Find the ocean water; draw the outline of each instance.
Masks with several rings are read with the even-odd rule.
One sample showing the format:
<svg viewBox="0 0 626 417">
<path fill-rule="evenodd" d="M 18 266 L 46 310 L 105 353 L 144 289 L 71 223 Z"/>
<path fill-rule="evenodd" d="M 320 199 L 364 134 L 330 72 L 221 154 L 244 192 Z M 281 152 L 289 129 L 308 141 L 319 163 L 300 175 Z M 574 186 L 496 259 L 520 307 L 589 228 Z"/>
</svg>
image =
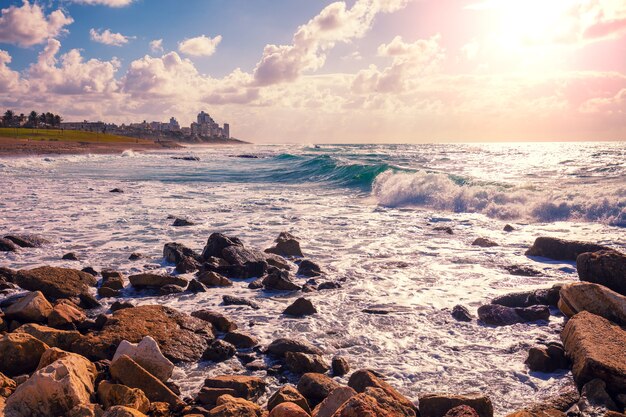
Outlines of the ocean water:
<svg viewBox="0 0 626 417">
<path fill-rule="evenodd" d="M 429 392 L 481 392 L 491 396 L 499 416 L 556 392 L 572 377 L 566 372 L 547 374 L 529 372 L 523 363 L 529 346 L 558 339 L 564 318 L 555 311 L 549 322 L 498 327 L 456 322 L 449 314 L 454 304 L 465 304 L 474 315 L 477 308 L 497 295 L 577 280 L 575 264 L 524 257 L 524 252 L 538 235 L 587 240 L 626 250 L 626 143 L 616 143 L 559 143 L 399 145 L 291 145 L 224 147 L 195 147 L 177 151 L 109 155 L 59 156 L 0 159 L 0 232 L 5 233 L 38 233 L 53 241 L 48 247 L 0 254 L 0 265 L 18 269 L 46 264 L 69 267 L 115 268 L 128 275 L 150 268 L 172 272 L 173 266 L 162 263 L 162 244 L 177 241 L 200 251 L 212 231 L 241 237 L 247 245 L 265 249 L 282 230 L 299 236 L 305 256 L 323 265 L 327 280 L 342 282 L 342 289 L 307 294 L 320 313 L 303 319 L 284 318 L 280 312 L 300 294 L 282 294 L 248 290 L 248 281 L 237 281 L 233 287 L 194 295 L 149 296 L 126 289 L 124 296 L 139 304 L 158 303 L 188 312 L 213 307 L 235 318 L 242 329 L 258 337 L 264 345 L 279 337 L 300 337 L 325 349 L 328 359 L 337 354 L 347 356 L 353 369 L 365 367 L 381 371 L 392 385 L 412 399 Z M 210 363 L 190 364 L 177 368 L 174 377 L 186 396 L 196 393 L 207 375 L 245 371 L 235 358 L 217 365 Z M 220 305 L 224 293 L 249 297 L 262 305 L 260 310 Z M 503 267 L 522 264 L 543 271 L 543 277 L 513 277 Z M 198 224 L 191 227 L 173 228 L 168 215 L 185 217 Z M 481 248 L 470 245 L 477 236 L 498 241 L 499 247 Z M 81 262 L 61 261 L 61 256 L 71 250 L 79 255 Z M 364 314 L 366 307 L 388 310 L 388 315 Z M 128 261 L 131 251 L 147 255 L 142 261 Z M 200 161 L 173 160 L 171 156 L 198 156 Z M 433 229 L 439 225 L 453 228 L 453 236 Z M 502 230 L 507 222 L 517 229 L 509 234 Z M 108 193 L 115 186 L 124 189 L 124 194 Z M 274 388 L 279 383 L 268 378 Z"/>
</svg>

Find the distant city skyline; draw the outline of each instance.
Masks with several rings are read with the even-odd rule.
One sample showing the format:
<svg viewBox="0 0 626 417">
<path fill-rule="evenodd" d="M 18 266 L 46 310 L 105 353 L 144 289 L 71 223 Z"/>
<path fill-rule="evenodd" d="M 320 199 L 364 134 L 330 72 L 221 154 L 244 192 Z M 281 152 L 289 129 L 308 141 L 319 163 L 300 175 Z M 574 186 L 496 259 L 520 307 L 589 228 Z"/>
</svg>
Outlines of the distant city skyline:
<svg viewBox="0 0 626 417">
<path fill-rule="evenodd" d="M 159 1 L 139 0 L 4 0 L 0 7 L 0 107 L 22 113 L 49 111 L 62 115 L 66 121 L 99 120 L 121 124 L 147 120 L 166 121 L 175 114 L 182 126 L 191 126 L 199 109 L 208 109 L 213 117 L 237 127 L 237 137 L 256 142 L 406 142 L 564 140 L 626 140 L 626 1 L 616 0 L 366 0 L 333 1 L 323 0 L 217 0 Z"/>
</svg>

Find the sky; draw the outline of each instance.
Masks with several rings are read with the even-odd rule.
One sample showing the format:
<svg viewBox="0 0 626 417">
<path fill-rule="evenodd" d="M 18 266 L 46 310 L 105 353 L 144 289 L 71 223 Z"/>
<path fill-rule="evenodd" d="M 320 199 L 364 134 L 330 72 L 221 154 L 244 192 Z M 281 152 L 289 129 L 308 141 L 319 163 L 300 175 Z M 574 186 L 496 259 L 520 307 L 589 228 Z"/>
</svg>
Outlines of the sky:
<svg viewBox="0 0 626 417">
<path fill-rule="evenodd" d="M 626 140 L 626 0 L 247 0 L 0 0 L 0 108 L 27 114 L 31 111 L 60 113 L 66 121 L 99 120 L 118 123 L 168 120 L 173 116 L 187 127 L 203 109 L 219 123 L 228 122 L 233 136 L 259 143 L 342 143 L 385 142 L 394 143 L 492 141 Z"/>
</svg>

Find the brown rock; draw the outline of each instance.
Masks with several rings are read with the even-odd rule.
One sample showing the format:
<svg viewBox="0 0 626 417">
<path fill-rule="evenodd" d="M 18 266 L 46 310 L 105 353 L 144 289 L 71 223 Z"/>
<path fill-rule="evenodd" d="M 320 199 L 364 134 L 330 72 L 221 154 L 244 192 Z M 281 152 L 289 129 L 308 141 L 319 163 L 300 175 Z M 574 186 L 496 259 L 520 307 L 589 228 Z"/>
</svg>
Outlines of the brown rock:
<svg viewBox="0 0 626 417">
<path fill-rule="evenodd" d="M 576 261 L 578 255 L 587 252 L 595 252 L 605 250 L 611 250 L 608 247 L 591 243 L 575 241 L 570 241 L 549 237 L 540 237 L 535 240 L 533 245 L 526 251 L 525 256 L 536 256 L 559 260 Z"/>
<path fill-rule="evenodd" d="M 337 411 L 332 417 L 377 417 L 381 416 L 388 417 L 410 417 L 415 416 L 415 412 L 407 415 L 401 410 L 396 409 L 392 403 L 380 403 L 377 399 L 370 395 L 365 393 L 360 393 L 347 400 Z"/>
<path fill-rule="evenodd" d="M 481 237 L 475 239 L 472 243 L 473 246 L 486 247 L 493 247 L 500 246 L 495 242 L 489 239 Z"/>
<path fill-rule="evenodd" d="M 233 345 L 238 348 L 244 349 L 251 348 L 258 345 L 258 340 L 254 337 L 246 333 L 234 331 L 226 334 L 223 340 Z"/>
<path fill-rule="evenodd" d="M 427 394 L 419 397 L 419 404 L 420 412 L 422 417 L 443 417 L 450 410 L 461 405 L 466 405 L 473 408 L 477 412 L 480 417 L 493 417 L 493 407 L 489 398 L 481 394 L 454 395 L 448 394 Z"/>
<path fill-rule="evenodd" d="M 581 281 L 587 281 L 603 285 L 622 295 L 626 295 L 626 254 L 611 250 L 607 251 L 603 251 L 580 254 L 576 259 L 578 273 Z"/>
<path fill-rule="evenodd" d="M 350 371 L 350 367 L 348 361 L 343 357 L 339 356 L 335 356 L 332 360 L 331 366 L 333 371 L 333 375 L 337 376 L 341 376 L 346 374 Z"/>
<path fill-rule="evenodd" d="M 14 391 L 17 386 L 16 382 L 2 373 L 0 373 L 0 397 L 6 398 L 10 396 Z"/>
<path fill-rule="evenodd" d="M 320 349 L 305 341 L 293 339 L 284 338 L 280 338 L 273 341 L 267 348 L 267 353 L 274 356 L 279 357 L 284 357 L 286 352 L 298 352 L 322 355 L 323 353 Z"/>
<path fill-rule="evenodd" d="M 52 327 L 62 328 L 83 322 L 87 319 L 87 318 L 83 311 L 77 307 L 68 303 L 58 303 L 53 309 L 48 318 L 48 324 Z"/>
<path fill-rule="evenodd" d="M 15 332 L 18 333 L 26 333 L 31 335 L 51 347 L 56 347 L 66 351 L 72 351 L 72 345 L 82 337 L 78 331 L 71 331 L 61 330 L 45 326 L 32 323 L 21 325 Z"/>
<path fill-rule="evenodd" d="M 310 417 L 308 413 L 299 406 L 297 404 L 289 402 L 285 402 L 277 406 L 270 412 L 269 417 Z"/>
<path fill-rule="evenodd" d="M 210 407 L 215 407 L 217 403 L 218 398 L 224 395 L 229 395 L 233 396 L 236 395 L 236 391 L 231 388 L 216 388 L 202 387 L 196 397 L 196 402 L 203 405 Z"/>
<path fill-rule="evenodd" d="M 297 385 L 298 390 L 307 400 L 310 406 L 315 406 L 325 399 L 333 390 L 341 386 L 339 383 L 325 375 L 317 373 L 305 373 L 300 379 Z"/>
<path fill-rule="evenodd" d="M 290 371 L 297 374 L 312 373 L 326 373 L 330 368 L 329 366 L 320 355 L 308 354 L 300 352 L 286 352 L 285 359 L 286 364 Z"/>
<path fill-rule="evenodd" d="M 169 285 L 175 285 L 181 287 L 187 287 L 188 281 L 184 278 L 177 276 L 149 273 L 143 273 L 141 274 L 133 275 L 129 276 L 129 280 L 132 286 L 139 289 L 152 287 L 157 288 Z"/>
<path fill-rule="evenodd" d="M 215 327 L 216 330 L 220 332 L 231 332 L 237 329 L 237 324 L 231 319 L 219 312 L 212 310 L 205 309 L 192 312 L 191 316 L 202 320 L 208 322 Z"/>
<path fill-rule="evenodd" d="M 25 333 L 11 333 L 0 336 L 0 372 L 9 376 L 13 376 L 25 374 L 33 372 L 36 368 L 43 353 L 49 347 L 45 343 L 30 335 Z"/>
<path fill-rule="evenodd" d="M 266 253 L 270 253 L 288 257 L 304 257 L 300 247 L 300 244 L 297 238 L 291 234 L 287 232 L 281 232 L 275 241 L 276 245 L 272 247 L 265 250 Z"/>
<path fill-rule="evenodd" d="M 268 410 L 271 411 L 280 404 L 285 403 L 293 403 L 297 405 L 309 414 L 312 414 L 306 399 L 294 386 L 290 385 L 285 385 L 277 391 L 269 398 L 267 406 Z"/>
<path fill-rule="evenodd" d="M 120 405 L 135 409 L 144 413 L 148 412 L 150 405 L 149 400 L 141 390 L 136 388 L 130 388 L 124 385 L 116 384 L 109 381 L 101 381 L 97 389 L 97 393 L 98 399 L 105 409 L 118 405 Z"/>
<path fill-rule="evenodd" d="M 257 377 L 238 375 L 221 375 L 223 376 L 210 377 L 205 380 L 204 387 L 209 388 L 232 389 L 234 392 L 233 396 L 250 400 L 256 400 L 264 393 L 266 385 L 264 381 Z"/>
<path fill-rule="evenodd" d="M 40 247 L 51 242 L 42 237 L 37 235 L 29 234 L 25 234 L 23 235 L 8 235 L 3 237 L 11 241 L 20 247 L 27 248 L 35 248 Z"/>
<path fill-rule="evenodd" d="M 462 405 L 454 408 L 450 410 L 446 413 L 444 417 L 479 417 L 478 413 L 471 407 L 466 405 Z"/>
<path fill-rule="evenodd" d="M 236 352 L 236 348 L 231 344 L 223 340 L 219 339 L 216 339 L 211 341 L 202 356 L 202 360 L 209 360 L 215 362 L 222 362 L 234 356 Z"/>
<path fill-rule="evenodd" d="M 36 322 L 41 323 L 46 321 L 46 320 L 53 310 L 52 306 L 40 291 L 35 291 L 27 294 L 11 305 L 5 310 L 5 315 L 8 320 L 17 320 L 24 323 Z"/>
<path fill-rule="evenodd" d="M 214 233 L 209 236 L 207 243 L 204 248 L 201 256 L 205 261 L 212 257 L 222 258 L 222 251 L 227 247 L 235 245 L 239 246 L 243 246 L 241 240 L 235 237 L 229 237 L 224 235 L 220 233 Z"/>
<path fill-rule="evenodd" d="M 2 238 L 0 238 L 0 251 L 5 252 L 14 252 L 18 250 L 18 246 L 15 243 L 8 239 Z"/>
<path fill-rule="evenodd" d="M 582 311 L 587 311 L 593 314 L 601 316 L 611 321 L 621 325 L 626 325 L 626 296 L 620 294 L 602 285 L 586 282 L 578 282 L 562 286 L 560 293 L 559 308 L 566 316 L 570 317 Z"/>
<path fill-rule="evenodd" d="M 87 292 L 89 288 L 95 286 L 97 282 L 96 278 L 85 272 L 72 269 L 44 266 L 35 269 L 19 271 L 16 277 L 16 283 L 22 288 L 31 291 L 40 291 L 48 298 L 53 299 L 74 297 Z"/>
<path fill-rule="evenodd" d="M 103 298 L 113 298 L 118 297 L 121 295 L 121 291 L 107 287 L 99 287 L 97 291 L 98 295 Z"/>
<path fill-rule="evenodd" d="M 244 399 L 233 397 L 229 395 L 222 395 L 217 401 L 217 406 L 209 411 L 205 416 L 214 417 L 261 417 L 263 414 L 261 409 L 255 404 Z"/>
<path fill-rule="evenodd" d="M 527 358 L 525 362 L 531 371 L 536 371 L 549 373 L 557 370 L 558 369 L 566 369 L 568 366 L 568 360 L 566 359 L 564 351 L 562 347 L 553 345 L 548 347 L 534 347 L 529 350 Z"/>
<path fill-rule="evenodd" d="M 232 281 L 226 277 L 222 275 L 212 271 L 206 271 L 201 273 L 197 276 L 197 280 L 208 287 L 228 287 L 233 285 Z"/>
<path fill-rule="evenodd" d="M 288 271 L 276 269 L 269 273 L 264 277 L 262 282 L 264 287 L 268 290 L 287 291 L 296 291 L 301 289 L 301 287 L 291 280 L 290 276 Z"/>
<path fill-rule="evenodd" d="M 350 377 L 348 385 L 356 391 L 360 393 L 364 392 L 369 387 L 382 389 L 386 394 L 405 407 L 416 411 L 417 409 L 412 402 L 397 391 L 397 390 L 370 371 L 363 369 L 354 372 Z"/>
<path fill-rule="evenodd" d="M 122 406 L 113 406 L 106 411 L 101 417 L 147 417 L 145 414 L 133 408 Z"/>
<path fill-rule="evenodd" d="M 332 417 L 335 413 L 344 403 L 357 394 L 356 391 L 349 387 L 340 387 L 335 389 L 319 404 L 315 408 L 312 415 L 316 417 Z"/>
<path fill-rule="evenodd" d="M 554 409 L 544 409 L 540 410 L 535 410 L 537 411 L 529 410 L 523 410 L 512 413 L 507 415 L 506 417 L 566 417 L 567 415 L 562 411 Z"/>
<path fill-rule="evenodd" d="M 495 304 L 487 304 L 479 307 L 477 311 L 480 320 L 486 324 L 500 326 L 510 325 L 520 323 L 531 322 L 541 320 L 549 320 L 550 314 L 549 308 L 546 306 L 541 306 L 537 305 L 523 308 L 513 308 Z"/>
<path fill-rule="evenodd" d="M 316 308 L 313 305 L 311 301 L 304 298 L 299 298 L 295 301 L 283 311 L 283 314 L 299 317 L 316 314 L 317 312 Z"/>
<path fill-rule="evenodd" d="M 107 287 L 116 290 L 120 290 L 124 288 L 124 280 L 123 276 L 120 272 L 109 270 L 103 270 L 102 273 L 103 278 L 103 282 L 101 287 Z"/>
</svg>

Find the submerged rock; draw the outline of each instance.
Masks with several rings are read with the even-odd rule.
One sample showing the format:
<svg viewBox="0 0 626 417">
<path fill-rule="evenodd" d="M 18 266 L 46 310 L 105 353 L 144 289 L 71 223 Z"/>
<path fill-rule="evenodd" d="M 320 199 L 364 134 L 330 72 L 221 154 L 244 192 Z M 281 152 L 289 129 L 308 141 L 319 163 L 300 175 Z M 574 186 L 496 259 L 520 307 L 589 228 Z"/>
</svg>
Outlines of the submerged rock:
<svg viewBox="0 0 626 417">
<path fill-rule="evenodd" d="M 489 247 L 493 247 L 500 246 L 495 242 L 489 239 L 481 237 L 475 239 L 472 243 L 473 246 L 485 247 L 485 248 Z"/>
<path fill-rule="evenodd" d="M 571 317 L 582 311 L 587 311 L 596 315 L 601 316 L 617 324 L 626 325 L 626 297 L 604 286 L 592 283 L 584 282 L 579 282 L 566 285 L 561 288 L 560 295 L 559 308 L 566 316 Z"/>
<path fill-rule="evenodd" d="M 526 256 L 535 256 L 548 258 L 557 260 L 576 261 L 578 255 L 587 252 L 595 252 L 605 250 L 611 250 L 608 247 L 591 243 L 576 241 L 569 241 L 561 239 L 549 237 L 538 237 L 530 248 L 525 253 Z"/>
<path fill-rule="evenodd" d="M 38 248 L 50 243 L 49 241 L 44 238 L 40 236 L 31 234 L 19 235 L 12 234 L 12 235 L 3 236 L 5 237 L 3 238 L 11 241 L 18 246 L 24 248 Z"/>
<path fill-rule="evenodd" d="M 97 281 L 95 277 L 88 273 L 72 269 L 44 266 L 29 270 L 20 270 L 15 278 L 17 283 L 21 288 L 32 291 L 41 291 L 48 298 L 53 299 L 74 297 L 85 293 L 92 287 L 96 285 Z"/>
<path fill-rule="evenodd" d="M 478 312 L 479 319 L 486 324 L 499 326 L 510 325 L 520 323 L 531 322 L 541 320 L 549 320 L 550 312 L 548 306 L 534 306 L 522 308 L 514 308 L 493 304 L 490 304 L 479 307 Z"/>
<path fill-rule="evenodd" d="M 578 256 L 576 260 L 578 273 L 581 280 L 595 283 L 603 285 L 614 291 L 626 296 L 626 255 L 615 251 L 610 250 L 608 251 L 601 251 L 593 253 L 584 253 Z"/>
<path fill-rule="evenodd" d="M 75 261 L 79 261 L 79 258 L 76 253 L 72 252 L 68 252 L 70 253 L 67 253 L 62 256 L 62 260 L 68 260 Z"/>
<path fill-rule="evenodd" d="M 301 250 L 299 241 L 296 237 L 291 234 L 287 232 L 281 232 L 275 241 L 276 245 L 272 247 L 265 250 L 266 253 L 271 253 L 287 257 L 303 257 L 303 254 Z"/>
<path fill-rule="evenodd" d="M 299 298 L 295 301 L 283 311 L 283 314 L 297 317 L 301 317 L 309 315 L 317 314 L 317 309 L 313 305 L 311 301 L 304 298 Z"/>
<path fill-rule="evenodd" d="M 345 375 L 350 372 L 350 367 L 347 359 L 341 356 L 335 356 L 332 360 L 331 364 L 332 370 L 334 376 L 341 376 Z"/>
<path fill-rule="evenodd" d="M 177 227 L 184 227 L 191 226 L 195 225 L 195 223 L 184 218 L 176 218 L 172 225 L 172 226 Z"/>
<path fill-rule="evenodd" d="M 297 275 L 300 275 L 308 277 L 312 277 L 322 275 L 322 271 L 320 266 L 316 263 L 312 261 L 304 259 L 300 262 L 298 268 Z"/>
<path fill-rule="evenodd" d="M 18 246 L 15 243 L 8 239 L 2 238 L 0 238 L 0 251 L 7 252 L 14 252 L 18 250 Z"/>
<path fill-rule="evenodd" d="M 559 299 L 559 293 L 562 286 L 561 284 L 557 284 L 552 287 L 547 289 L 541 289 L 532 291 L 511 293 L 499 296 L 493 299 L 490 303 L 501 305 L 508 307 L 528 307 L 536 305 L 557 306 Z"/>
<path fill-rule="evenodd" d="M 224 295 L 222 298 L 223 300 L 223 304 L 227 306 L 230 305 L 241 305 L 248 306 L 255 310 L 261 309 L 259 305 L 253 301 L 245 298 L 232 296 L 228 295 Z"/>
<path fill-rule="evenodd" d="M 508 265 L 503 268 L 508 271 L 511 275 L 518 276 L 525 276 L 529 277 L 536 276 L 542 276 L 543 274 L 542 272 L 530 267 L 522 265 Z"/>
<path fill-rule="evenodd" d="M 457 305 L 453 307 L 451 315 L 456 321 L 470 322 L 473 320 L 472 316 L 467 308 L 461 305 Z"/>
</svg>

